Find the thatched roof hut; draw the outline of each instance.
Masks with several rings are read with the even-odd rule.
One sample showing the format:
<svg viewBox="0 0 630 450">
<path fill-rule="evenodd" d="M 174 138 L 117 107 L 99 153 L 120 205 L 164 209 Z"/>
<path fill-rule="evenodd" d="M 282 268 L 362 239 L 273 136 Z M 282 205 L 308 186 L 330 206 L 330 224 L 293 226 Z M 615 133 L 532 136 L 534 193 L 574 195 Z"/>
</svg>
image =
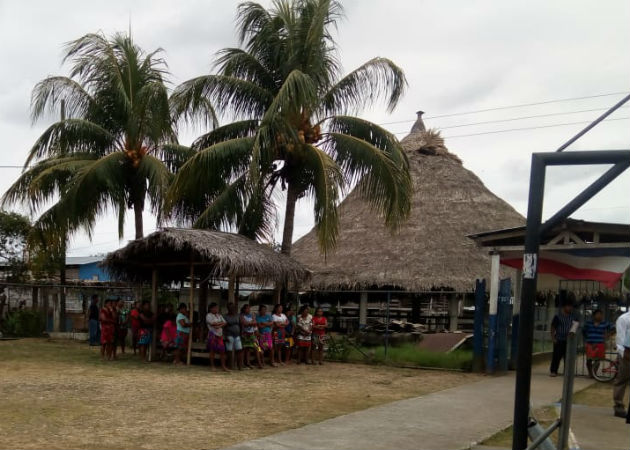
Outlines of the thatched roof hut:
<svg viewBox="0 0 630 450">
<path fill-rule="evenodd" d="M 164 281 L 179 281 L 189 276 L 190 266 L 195 266 L 195 270 L 199 275 L 215 277 L 239 277 L 250 278 L 263 283 L 274 281 L 287 281 L 291 283 L 300 283 L 308 279 L 310 272 L 302 264 L 291 258 L 274 251 L 268 246 L 260 244 L 241 235 L 223 232 L 197 229 L 167 228 L 155 232 L 144 238 L 132 241 L 127 246 L 109 254 L 102 264 L 113 276 L 119 279 L 134 281 L 151 281 L 153 268 L 160 268 L 160 278 Z"/>
<path fill-rule="evenodd" d="M 440 289 L 469 291 L 473 289 L 475 279 L 489 276 L 490 260 L 486 251 L 477 247 L 467 236 L 473 233 L 524 225 L 525 220 L 514 208 L 488 190 L 476 175 L 463 167 L 461 160 L 447 149 L 442 138 L 434 131 L 424 131 L 420 112 L 410 134 L 401 141 L 409 160 L 414 189 L 410 218 L 397 233 L 392 234 L 355 190 L 340 204 L 340 231 L 336 249 L 325 258 L 320 252 L 315 229 L 294 243 L 292 256 L 313 270 L 312 287 L 316 289 L 359 289 L 393 287 L 413 291 Z"/>
</svg>

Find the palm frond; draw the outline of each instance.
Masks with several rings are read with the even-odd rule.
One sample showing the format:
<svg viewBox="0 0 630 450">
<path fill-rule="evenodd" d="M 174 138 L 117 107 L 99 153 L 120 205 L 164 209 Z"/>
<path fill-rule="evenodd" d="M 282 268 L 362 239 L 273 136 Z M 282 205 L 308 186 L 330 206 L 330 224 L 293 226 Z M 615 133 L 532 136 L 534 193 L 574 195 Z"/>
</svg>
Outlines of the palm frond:
<svg viewBox="0 0 630 450">
<path fill-rule="evenodd" d="M 335 247 L 338 234 L 338 215 L 339 187 L 342 183 L 342 174 L 337 164 L 330 156 L 320 149 L 310 145 L 306 145 L 305 160 L 306 164 L 305 168 L 311 178 L 308 184 L 308 193 L 314 200 L 314 216 L 316 229 L 321 250 L 325 254 L 331 249 Z"/>
<path fill-rule="evenodd" d="M 249 160 L 253 143 L 253 138 L 238 138 L 218 143 L 198 152 L 183 165 L 175 177 L 166 195 L 166 202 L 165 211 L 170 215 L 189 215 L 190 205 L 203 204 L 209 197 L 213 197 L 225 187 L 227 183 L 243 175 L 249 166 Z"/>
<path fill-rule="evenodd" d="M 393 228 L 398 227 L 408 216 L 411 206 L 411 196 L 412 188 L 406 159 L 402 150 L 394 137 L 374 127 L 370 130 L 372 134 L 363 134 L 358 131 L 367 126 L 365 122 L 358 119 L 354 122 L 345 117 L 345 123 L 337 122 L 333 129 L 353 128 L 353 133 L 333 132 L 327 134 L 326 145 L 330 147 L 343 171 L 347 183 L 358 181 L 357 190 L 370 204 L 375 210 L 383 216 L 387 225 Z"/>
<path fill-rule="evenodd" d="M 176 173 L 191 157 L 195 155 L 196 150 L 187 146 L 176 144 L 164 144 L 156 148 L 153 154 L 166 165 L 166 166 L 171 172 Z"/>
<path fill-rule="evenodd" d="M 216 128 L 208 133 L 205 134 L 196 139 L 191 146 L 194 149 L 201 149 L 209 147 L 223 141 L 240 138 L 249 137 L 254 135 L 258 127 L 259 121 L 255 120 L 244 120 L 235 122 Z"/>
<path fill-rule="evenodd" d="M 217 125 L 215 108 L 220 111 L 233 113 L 235 117 L 261 117 L 274 97 L 265 89 L 252 82 L 232 77 L 220 75 L 207 75 L 188 80 L 177 87 L 171 96 L 170 101 L 172 114 L 175 120 L 183 120 L 189 123 L 207 125 L 213 127 Z"/>
<path fill-rule="evenodd" d="M 33 90 L 31 98 L 31 115 L 34 122 L 47 112 L 51 114 L 58 114 L 61 101 L 64 101 L 65 112 L 67 117 L 72 118 L 85 117 L 89 112 L 91 108 L 98 108 L 92 96 L 78 83 L 70 78 L 61 76 L 51 76 L 37 83 Z"/>
<path fill-rule="evenodd" d="M 360 111 L 362 109 L 371 105 L 380 100 L 385 100 L 388 111 L 392 111 L 397 105 L 407 86 L 407 82 L 403 71 L 389 59 L 377 57 L 367 62 L 341 79 L 324 95 L 322 105 L 326 115 Z"/>
<path fill-rule="evenodd" d="M 25 164 L 26 168 L 32 161 L 44 157 L 57 156 L 72 153 L 92 153 L 96 155 L 104 155 L 112 151 L 117 138 L 104 128 L 97 124 L 83 119 L 67 119 L 55 123 L 43 132 L 29 152 Z"/>
</svg>

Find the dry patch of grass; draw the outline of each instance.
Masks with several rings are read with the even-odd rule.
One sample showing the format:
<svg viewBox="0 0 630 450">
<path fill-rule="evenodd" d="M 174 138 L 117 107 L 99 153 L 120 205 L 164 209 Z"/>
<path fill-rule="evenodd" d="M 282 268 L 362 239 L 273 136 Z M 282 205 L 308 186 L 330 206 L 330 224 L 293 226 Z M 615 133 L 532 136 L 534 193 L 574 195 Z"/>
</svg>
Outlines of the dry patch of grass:
<svg viewBox="0 0 630 450">
<path fill-rule="evenodd" d="M 598 382 L 581 391 L 574 394 L 573 401 L 574 404 L 579 404 L 596 407 L 608 407 L 612 408 L 613 402 L 612 395 L 613 387 L 613 383 L 600 383 Z"/>
<path fill-rule="evenodd" d="M 489 447 L 508 448 L 512 448 L 513 428 L 511 426 L 497 433 L 483 442 L 482 444 Z M 546 429 L 559 417 L 554 407 L 550 406 L 548 407 L 540 408 L 535 411 L 535 416 L 541 426 Z M 550 436 L 553 443 L 557 442 L 557 436 L 558 432 L 556 429 Z"/>
<path fill-rule="evenodd" d="M 0 343 L 0 448 L 77 448 L 86 449 L 177 448 L 194 449 L 222 447 L 384 403 L 425 394 L 478 380 L 477 375 L 332 363 L 319 367 L 291 366 L 273 369 L 228 373 L 209 373 L 208 366 L 174 367 L 169 364 L 145 364 L 127 354 L 116 362 L 102 363 L 97 350 L 80 343 L 25 339 Z"/>
</svg>

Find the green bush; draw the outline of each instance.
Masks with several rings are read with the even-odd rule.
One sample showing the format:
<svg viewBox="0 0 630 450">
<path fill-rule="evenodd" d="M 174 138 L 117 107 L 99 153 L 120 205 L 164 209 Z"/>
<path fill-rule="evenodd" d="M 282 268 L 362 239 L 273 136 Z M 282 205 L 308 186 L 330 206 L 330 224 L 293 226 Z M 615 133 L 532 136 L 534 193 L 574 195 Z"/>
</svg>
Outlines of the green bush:
<svg viewBox="0 0 630 450">
<path fill-rule="evenodd" d="M 368 359 L 355 348 L 347 358 L 352 361 L 391 364 L 396 365 L 426 367 L 451 369 L 466 370 L 471 370 L 472 364 L 472 352 L 465 350 L 458 350 L 448 353 L 434 352 L 418 348 L 417 344 L 410 343 L 395 347 L 388 347 L 387 358 L 385 358 L 385 351 L 383 346 L 363 348 L 364 353 L 368 355 Z"/>
<path fill-rule="evenodd" d="M 18 310 L 9 313 L 2 322 L 0 328 L 4 334 L 11 336 L 22 337 L 40 337 L 45 329 L 45 318 L 43 313 L 41 312 L 29 310 Z"/>
</svg>

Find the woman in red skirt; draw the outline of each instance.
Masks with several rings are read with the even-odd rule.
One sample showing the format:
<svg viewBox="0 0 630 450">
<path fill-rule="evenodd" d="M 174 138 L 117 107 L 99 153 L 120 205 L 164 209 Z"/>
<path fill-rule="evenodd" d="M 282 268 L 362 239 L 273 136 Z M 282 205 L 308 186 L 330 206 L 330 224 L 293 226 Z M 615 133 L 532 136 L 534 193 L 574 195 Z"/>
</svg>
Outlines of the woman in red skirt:
<svg viewBox="0 0 630 450">
<path fill-rule="evenodd" d="M 113 355 L 113 349 L 116 327 L 116 316 L 112 306 L 112 299 L 106 299 L 104 306 L 101 310 L 99 316 L 101 331 L 101 358 L 104 360 L 106 356 L 108 360 L 111 360 Z"/>
</svg>

